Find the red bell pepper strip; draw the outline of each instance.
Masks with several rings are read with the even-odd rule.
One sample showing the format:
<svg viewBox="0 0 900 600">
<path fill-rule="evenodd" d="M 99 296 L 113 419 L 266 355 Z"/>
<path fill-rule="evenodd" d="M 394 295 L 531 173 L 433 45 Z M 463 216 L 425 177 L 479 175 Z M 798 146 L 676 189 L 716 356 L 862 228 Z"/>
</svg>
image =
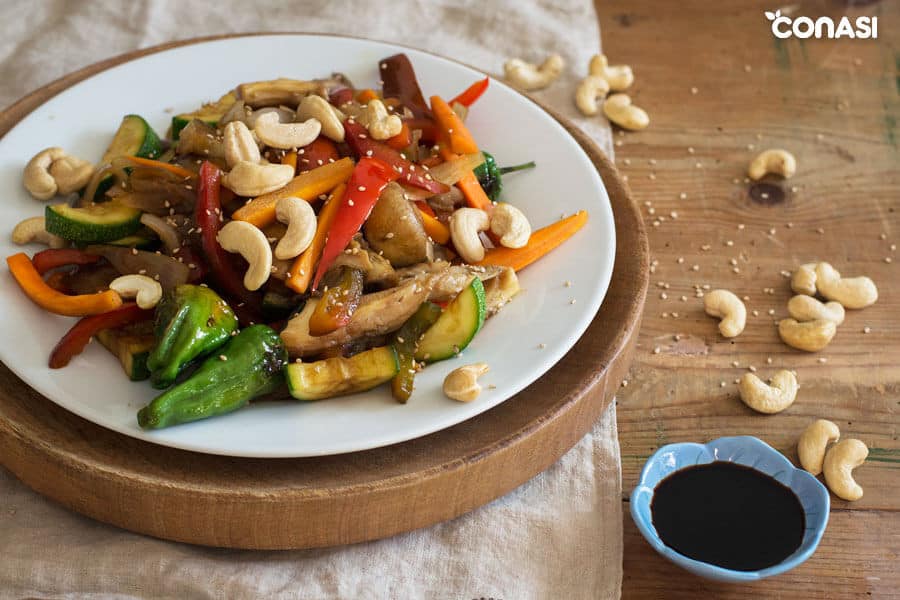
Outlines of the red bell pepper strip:
<svg viewBox="0 0 900 600">
<path fill-rule="evenodd" d="M 469 107 L 480 98 L 487 89 L 489 85 L 490 77 L 485 77 L 484 79 L 476 82 L 450 101 L 449 104 L 452 107 L 454 103 L 459 103 L 467 107 Z"/>
<path fill-rule="evenodd" d="M 120 307 L 108 312 L 81 318 L 63 337 L 57 344 L 50 355 L 49 364 L 50 368 L 57 369 L 67 366 L 72 358 L 81 353 L 94 335 L 102 329 L 113 329 L 135 322 L 152 319 L 154 311 L 139 308 L 136 303 L 126 303 Z"/>
<path fill-rule="evenodd" d="M 420 142 L 427 143 L 432 143 L 438 140 L 440 136 L 438 126 L 432 119 L 418 118 L 411 118 L 407 119 L 403 119 L 404 124 L 408 125 L 411 132 L 415 130 L 421 130 L 421 135 Z"/>
<path fill-rule="evenodd" d="M 297 157 L 297 172 L 302 172 L 311 170 L 330 162 L 335 162 L 341 158 L 334 143 L 325 137 L 319 136 L 310 144 L 298 150 Z"/>
<path fill-rule="evenodd" d="M 233 309 L 244 308 L 245 319 L 249 319 L 248 314 L 258 313 L 261 306 L 261 300 L 258 295 L 246 290 L 243 285 L 243 278 L 234 267 L 229 256 L 216 239 L 221 226 L 220 180 L 221 172 L 213 163 L 205 160 L 200 169 L 198 197 L 195 209 L 195 223 L 200 231 L 202 251 L 210 270 L 210 274 L 219 288 L 234 304 Z"/>
<path fill-rule="evenodd" d="M 397 98 L 405 106 L 411 110 L 416 117 L 431 117 L 431 111 L 424 98 L 411 63 L 406 55 L 401 53 L 381 60 L 378 64 L 380 76 L 383 83 L 383 98 Z"/>
<path fill-rule="evenodd" d="M 66 249 L 49 249 L 38 252 L 33 256 L 32 262 L 36 270 L 42 275 L 53 269 L 64 266 L 71 265 L 86 265 L 95 263 L 99 261 L 100 256 L 88 253 L 78 249 Z"/>
<path fill-rule="evenodd" d="M 434 194 L 444 193 L 450 190 L 447 185 L 426 177 L 427 171 L 421 167 L 403 158 L 399 152 L 385 144 L 369 137 L 367 129 L 359 123 L 348 119 L 344 124 L 346 134 L 345 139 L 351 148 L 360 158 L 369 157 L 378 159 L 386 163 L 396 171 L 400 179 L 408 184 L 428 191 Z"/>
<path fill-rule="evenodd" d="M 388 164 L 378 159 L 364 156 L 356 165 L 348 183 L 327 238 L 313 281 L 312 290 L 316 289 L 322 277 L 337 257 L 347 246 L 369 216 L 383 189 L 391 182 L 399 178 L 400 174 Z"/>
<path fill-rule="evenodd" d="M 332 91 L 329 96 L 329 102 L 336 107 L 340 107 L 341 105 L 351 101 L 354 99 L 354 91 L 352 88 L 344 87 Z"/>
<path fill-rule="evenodd" d="M 341 267 L 340 277 L 336 285 L 327 289 L 313 311 L 309 321 L 309 329 L 310 335 L 319 336 L 328 334 L 348 324 L 359 305 L 363 291 L 364 279 L 363 271 L 349 267 Z"/>
</svg>

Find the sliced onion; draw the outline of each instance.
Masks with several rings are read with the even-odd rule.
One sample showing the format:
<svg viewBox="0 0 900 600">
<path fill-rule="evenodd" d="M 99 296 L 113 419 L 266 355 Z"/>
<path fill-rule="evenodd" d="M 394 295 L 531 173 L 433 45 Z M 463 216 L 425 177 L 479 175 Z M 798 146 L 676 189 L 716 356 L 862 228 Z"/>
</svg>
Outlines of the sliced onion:
<svg viewBox="0 0 900 600">
<path fill-rule="evenodd" d="M 144 225 L 156 233 L 162 242 L 167 251 L 171 254 L 181 246 L 181 241 L 175 228 L 167 222 L 164 218 L 148 213 L 143 213 L 140 220 Z"/>
<path fill-rule="evenodd" d="M 154 278 L 160 283 L 164 290 L 169 290 L 188 281 L 190 274 L 190 270 L 188 266 L 169 256 L 152 252 L 108 245 L 91 245 L 85 249 L 88 253 L 103 256 L 121 275 L 132 274 L 142 274 Z"/>
</svg>

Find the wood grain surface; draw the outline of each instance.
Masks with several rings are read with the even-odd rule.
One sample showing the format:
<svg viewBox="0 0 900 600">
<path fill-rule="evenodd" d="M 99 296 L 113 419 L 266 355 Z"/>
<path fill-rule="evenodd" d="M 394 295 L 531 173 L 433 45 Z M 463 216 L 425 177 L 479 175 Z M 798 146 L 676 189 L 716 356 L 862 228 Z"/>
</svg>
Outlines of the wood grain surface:
<svg viewBox="0 0 900 600">
<path fill-rule="evenodd" d="M 138 532 L 178 541 L 238 548 L 300 548 L 343 544 L 389 536 L 455 517 L 512 490 L 552 464 L 590 429 L 618 389 L 632 357 L 648 282 L 648 246 L 640 214 L 611 163 L 585 135 L 563 122 L 592 159 L 607 187 L 613 207 L 618 238 L 613 279 L 603 305 L 584 336 L 558 364 L 529 388 L 492 410 L 449 429 L 416 440 L 371 451 L 321 458 L 295 459 L 245 459 L 196 454 L 146 443 L 100 428 L 60 408 L 23 384 L 4 366 L 0 366 L 0 462 L 33 489 L 83 514 Z M 0 135 L 43 101 L 92 73 L 155 50 L 148 49 L 86 68 L 30 95 L 0 115 Z"/>
<path fill-rule="evenodd" d="M 623 598 L 884 598 L 900 596 L 900 441 L 900 321 L 900 213 L 900 2 L 797 1 L 788 6 L 795 16 L 879 16 L 879 40 L 776 40 L 762 12 L 780 7 L 778 3 L 738 0 L 723 2 L 598 0 L 604 49 L 613 63 L 629 63 L 637 74 L 631 97 L 652 116 L 648 130 L 616 137 L 616 159 L 647 219 L 653 268 L 636 360 L 617 401 L 626 512 Z M 662 444 L 680 441 L 704 441 L 724 435 L 755 434 L 794 459 L 797 436 L 817 416 L 835 420 L 845 437 L 858 437 L 870 447 L 869 460 L 854 472 L 866 494 L 853 504 L 834 498 L 830 522 L 819 550 L 806 564 L 787 574 L 752 585 L 715 584 L 686 573 L 659 557 L 636 531 L 627 510 L 627 498 L 647 457 Z M 819 354 L 806 354 L 781 344 L 772 321 L 787 316 L 785 306 L 792 293 L 781 272 L 813 260 L 828 260 L 845 275 L 867 274 L 879 284 L 879 303 L 863 311 L 850 311 L 833 342 Z M 739 402 L 734 381 L 753 365 L 763 377 L 780 368 L 796 369 L 801 386 L 796 404 L 775 417 L 756 414 Z M 724 287 L 748 298 L 748 324 L 742 336 L 730 341 L 718 336 L 715 320 L 705 315 L 693 285 Z M 798 174 L 766 198 L 743 181 L 749 161 L 760 149 L 786 147 L 798 157 Z"/>
</svg>

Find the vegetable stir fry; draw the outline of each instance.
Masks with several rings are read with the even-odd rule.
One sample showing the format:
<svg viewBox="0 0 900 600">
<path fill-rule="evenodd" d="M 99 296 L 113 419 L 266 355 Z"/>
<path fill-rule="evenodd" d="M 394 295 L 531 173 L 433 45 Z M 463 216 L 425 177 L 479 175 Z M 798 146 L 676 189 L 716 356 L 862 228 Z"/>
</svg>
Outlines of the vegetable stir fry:
<svg viewBox="0 0 900 600">
<path fill-rule="evenodd" d="M 341 74 L 314 81 L 287 79 L 242 83 L 213 103 L 174 117 L 167 137 L 159 136 L 140 115 L 125 115 L 98 167 L 50 147 L 34 157 L 25 169 L 24 185 L 37 199 L 48 200 L 43 216 L 24 220 L 12 234 L 17 243 L 43 242 L 51 247 L 31 256 L 21 253 L 6 258 L 11 274 L 28 298 L 48 312 L 80 318 L 50 353 L 49 367 L 65 368 L 94 337 L 117 358 L 131 380 L 147 380 L 162 393 L 136 415 L 139 426 L 149 430 L 224 414 L 285 389 L 296 400 L 311 401 L 364 391 L 389 382 L 393 397 L 404 404 L 413 396 L 415 374 L 427 364 L 455 356 L 468 346 L 487 319 L 495 314 L 520 291 L 516 273 L 575 234 L 588 218 L 583 211 L 534 232 L 525 214 L 502 196 L 502 177 L 536 166 L 533 162 L 501 169 L 464 123 L 491 82 L 485 77 L 449 101 L 423 95 L 408 57 L 400 53 L 377 63 L 382 90 L 357 89 Z"/>
</svg>

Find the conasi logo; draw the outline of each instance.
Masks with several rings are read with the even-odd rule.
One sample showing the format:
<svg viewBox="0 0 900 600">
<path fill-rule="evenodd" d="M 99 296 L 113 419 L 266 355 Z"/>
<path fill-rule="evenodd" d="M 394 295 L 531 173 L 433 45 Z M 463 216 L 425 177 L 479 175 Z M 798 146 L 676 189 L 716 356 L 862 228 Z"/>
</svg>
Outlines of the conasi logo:
<svg viewBox="0 0 900 600">
<path fill-rule="evenodd" d="M 878 37 L 878 17 L 860 16 L 853 21 L 848 17 L 844 15 L 837 24 L 831 17 L 820 17 L 815 20 L 809 17 L 803 16 L 794 19 L 784 15 L 779 10 L 774 12 L 765 11 L 766 18 L 772 22 L 771 27 L 772 32 L 777 38 L 784 39 L 794 36 L 803 39 L 814 37 L 818 39 L 825 38 L 831 39 L 840 38 L 874 39 Z"/>
</svg>

